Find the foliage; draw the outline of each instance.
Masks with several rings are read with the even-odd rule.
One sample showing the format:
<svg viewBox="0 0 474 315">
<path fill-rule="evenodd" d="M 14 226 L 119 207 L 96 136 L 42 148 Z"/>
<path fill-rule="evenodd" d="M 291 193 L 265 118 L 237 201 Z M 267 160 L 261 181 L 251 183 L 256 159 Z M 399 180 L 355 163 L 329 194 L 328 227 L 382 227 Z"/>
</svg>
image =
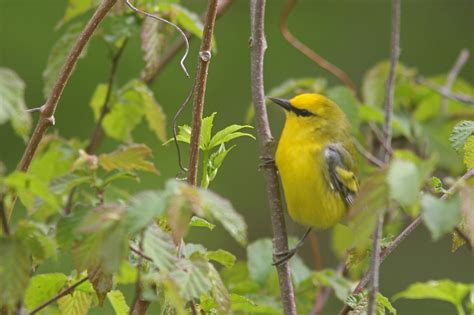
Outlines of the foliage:
<svg viewBox="0 0 474 315">
<path fill-rule="evenodd" d="M 65 139 L 56 134 L 44 136 L 28 172 L 0 169 L 0 192 L 6 216 L 10 218 L 15 201 L 23 206 L 10 220 L 10 235 L 2 231 L 0 238 L 0 310 L 12 311 L 21 300 L 28 313 L 73 285 L 72 290 L 47 306 L 43 314 L 85 314 L 108 303 L 118 315 L 129 314 L 132 298 L 126 294 L 129 287 L 140 285 L 140 298 L 155 304 L 166 314 L 188 314 L 191 301 L 201 314 L 281 314 L 280 295 L 271 239 L 264 238 L 248 241 L 247 224 L 229 200 L 208 189 L 229 154 L 236 146 L 229 142 L 244 137 L 256 138 L 248 132 L 250 125 L 231 124 L 213 133 L 216 112 L 202 119 L 200 150 L 202 154 L 202 174 L 200 187 L 193 187 L 180 180 L 170 179 L 161 187 L 133 190 L 123 189 L 123 181 L 137 182 L 145 176 L 159 176 L 150 146 L 134 142 L 134 131 L 144 123 L 156 139 L 167 144 L 175 139 L 169 139 L 165 107 L 150 86 L 169 45 L 177 36 L 175 29 L 165 24 L 133 14 L 121 3 L 117 3 L 107 19 L 93 35 L 107 45 L 113 60 L 129 39 L 140 37 L 144 64 L 139 78 L 126 78 L 125 84 L 98 83 L 89 101 L 97 127 L 113 140 L 114 147 L 96 153 L 83 140 Z M 416 83 L 417 69 L 400 64 L 396 71 L 394 114 L 393 121 L 394 149 L 391 162 L 377 170 L 362 158 L 359 192 L 345 220 L 332 230 L 332 250 L 340 260 L 345 260 L 348 276 L 330 268 L 313 272 L 297 254 L 290 263 L 299 314 L 309 313 L 313 306 L 315 294 L 323 288 L 330 288 L 339 302 L 350 306 L 353 314 L 367 314 L 367 292 L 350 294 L 366 265 L 371 249 L 371 236 L 378 214 L 385 213 L 387 218 L 381 248 L 389 246 L 407 220 L 420 216 L 435 241 L 453 233 L 453 252 L 474 238 L 473 186 L 471 179 L 454 184 L 452 179 L 474 167 L 474 122 L 458 117 L 473 117 L 474 108 L 450 99 L 444 109 L 439 94 Z M 289 98 L 303 92 L 322 93 L 337 103 L 350 120 L 355 139 L 375 156 L 382 150 L 376 139 L 384 120 L 383 101 L 388 62 L 381 62 L 368 70 L 363 80 L 360 98 L 344 85 L 329 86 L 325 79 L 313 77 L 290 79 L 268 91 L 268 96 Z M 64 14 L 57 26 L 61 33 L 52 48 L 44 69 L 44 97 L 48 98 L 71 48 L 85 25 L 84 17 L 99 4 L 97 0 L 69 0 Z M 0 67 L 0 125 L 9 122 L 16 134 L 26 140 L 31 130 L 31 116 L 26 110 L 24 81 L 12 70 Z M 403 299 L 434 299 L 451 303 L 460 315 L 474 310 L 474 305 L 466 297 L 474 292 L 474 285 L 445 280 L 413 284 L 393 297 L 392 301 Z M 139 0 L 134 3 L 142 9 L 167 18 L 198 38 L 202 37 L 203 25 L 198 14 L 187 9 L 176 0 Z M 222 248 L 211 249 L 198 242 L 196 230 L 218 237 L 219 229 L 225 230 L 246 252 L 245 259 Z M 378 293 L 376 314 L 397 314 L 396 310 L 387 297 Z M 451 90 L 469 95 L 474 94 L 474 87 L 458 77 Z M 190 144 L 191 126 L 178 126 L 177 141 Z M 62 264 L 69 269 L 43 273 L 41 266 Z M 427 78 L 440 86 L 446 79 L 445 75 Z M 247 121 L 251 121 L 254 115 L 252 108 L 247 114 Z M 289 237 L 290 247 L 297 243 L 295 238 Z M 451 232 L 456 228 L 467 237 Z"/>
</svg>

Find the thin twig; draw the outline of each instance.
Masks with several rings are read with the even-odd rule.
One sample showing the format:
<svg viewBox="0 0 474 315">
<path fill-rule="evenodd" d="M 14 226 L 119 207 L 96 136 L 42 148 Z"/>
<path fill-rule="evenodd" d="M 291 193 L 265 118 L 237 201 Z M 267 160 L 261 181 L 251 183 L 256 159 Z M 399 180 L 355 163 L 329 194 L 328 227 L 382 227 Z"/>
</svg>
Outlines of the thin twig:
<svg viewBox="0 0 474 315">
<path fill-rule="evenodd" d="M 134 252 L 138 254 L 137 269 L 137 278 L 135 286 L 135 293 L 132 304 L 132 308 L 130 310 L 130 315 L 142 315 L 146 314 L 146 312 L 150 304 L 150 302 L 141 299 L 142 285 L 143 285 L 141 276 L 143 259 L 150 259 L 149 257 L 145 258 L 147 256 L 143 254 L 143 249 L 144 231 L 141 231 L 139 238 L 139 249 L 135 250 L 132 246 L 128 247 Z"/>
<path fill-rule="evenodd" d="M 453 93 L 440 86 L 433 83 L 423 77 L 419 77 L 415 79 L 417 83 L 423 85 L 445 97 L 453 100 L 459 102 L 464 103 L 470 105 L 474 105 L 474 97 L 469 96 L 459 93 Z"/>
<path fill-rule="evenodd" d="M 125 39 L 122 44 L 112 57 L 111 62 L 111 67 L 108 82 L 106 94 L 101 110 L 88 144 L 85 151 L 89 154 L 93 153 L 96 149 L 100 142 L 103 135 L 103 131 L 102 124 L 105 117 L 110 110 L 110 102 L 116 78 L 116 74 L 119 62 L 128 41 Z"/>
<path fill-rule="evenodd" d="M 449 92 L 451 89 L 456 79 L 464 64 L 465 64 L 469 57 L 469 50 L 463 48 L 460 52 L 458 57 L 455 63 L 449 73 L 446 80 L 443 88 L 444 90 Z M 444 115 L 446 113 L 447 109 L 447 103 L 448 99 L 444 96 L 441 100 L 441 106 L 440 104 L 441 111 Z"/>
<path fill-rule="evenodd" d="M 215 24 L 218 0 L 209 0 L 206 13 L 206 17 L 204 23 L 203 35 L 199 53 L 198 64 L 195 82 L 194 81 L 193 104 L 192 125 L 190 145 L 190 151 L 188 171 L 188 183 L 195 186 L 197 184 L 197 180 L 199 157 L 199 152 L 201 125 L 208 73 L 209 64 L 212 56 L 211 51 L 212 38 Z"/>
<path fill-rule="evenodd" d="M 70 293 L 77 287 L 88 280 L 89 280 L 89 277 L 87 276 L 67 288 L 66 288 L 59 293 L 55 296 L 48 300 L 44 302 L 40 305 L 33 309 L 29 314 L 31 315 L 35 314 L 40 311 L 44 308 L 50 305 L 58 300 L 62 297 Z"/>
<path fill-rule="evenodd" d="M 385 163 L 389 162 L 391 156 L 392 140 L 392 124 L 395 82 L 396 70 L 400 53 L 400 0 L 392 0 L 391 15 L 391 41 L 390 66 L 388 76 L 385 87 L 385 97 L 384 120 L 383 133 L 384 131 L 384 148 L 383 159 Z M 369 272 L 371 278 L 368 299 L 368 304 L 367 315 L 374 315 L 376 308 L 376 301 L 379 289 L 379 280 L 380 254 L 381 248 L 380 244 L 383 232 L 384 218 L 383 212 L 378 215 L 374 232 L 371 261 Z"/>
<path fill-rule="evenodd" d="M 404 240 L 422 223 L 422 217 L 418 216 L 384 249 L 380 255 L 380 263 L 382 263 L 401 243 Z M 440 198 L 440 200 L 445 200 L 456 191 L 461 184 L 474 175 L 474 168 L 472 168 L 469 170 L 451 186 L 449 190 L 444 193 Z M 370 280 L 371 274 L 369 269 L 364 275 L 352 293 L 353 295 L 361 292 Z M 339 313 L 339 315 L 346 315 L 350 310 L 350 308 L 346 303 Z"/>
<path fill-rule="evenodd" d="M 2 230 L 5 235 L 10 235 L 10 230 L 8 220 L 9 222 L 8 217 L 5 210 L 4 199 L 4 195 L 2 194 L 0 194 L 0 218 L 2 222 Z"/>
<path fill-rule="evenodd" d="M 54 125 L 55 121 L 54 115 L 63 91 L 74 68 L 81 53 L 99 24 L 104 18 L 117 0 L 103 0 L 98 7 L 77 39 L 68 56 L 62 68 L 49 96 L 47 101 L 42 107 L 40 118 L 24 152 L 21 160 L 16 170 L 27 172 L 35 153 L 46 131 L 49 127 Z M 11 207 L 12 211 L 16 198 L 14 195 Z M 4 196 L 1 197 L 3 201 Z"/>
<path fill-rule="evenodd" d="M 376 166 L 381 167 L 383 167 L 385 163 L 373 155 L 370 151 L 366 150 L 358 140 L 354 138 L 353 141 L 354 144 L 358 152 L 363 156 L 370 162 Z"/>
<path fill-rule="evenodd" d="M 456 227 L 454 231 L 459 237 L 463 239 L 466 244 L 471 252 L 474 252 L 474 245 L 471 240 L 471 238 L 458 227 Z"/>
<path fill-rule="evenodd" d="M 187 37 L 183 30 L 180 27 L 173 23 L 165 19 L 160 17 L 141 10 L 132 5 L 129 0 L 125 0 L 125 2 L 129 8 L 136 12 L 156 20 L 160 21 L 169 25 L 176 29 L 180 34 L 185 44 L 185 52 L 180 61 L 180 64 L 182 69 L 185 73 L 185 74 L 189 79 L 189 74 L 184 64 L 184 60 L 185 61 L 189 51 L 189 42 Z"/>
<path fill-rule="evenodd" d="M 43 110 L 43 106 L 39 106 L 41 107 L 31 108 L 27 109 L 26 112 L 31 113 L 41 112 Z"/>
<path fill-rule="evenodd" d="M 286 24 L 288 16 L 295 5 L 297 0 L 288 0 L 287 4 L 281 14 L 279 23 L 280 31 L 283 37 L 295 48 L 302 53 L 311 60 L 327 71 L 335 76 L 357 95 L 357 90 L 354 83 L 351 80 L 346 73 L 322 57 L 314 51 L 308 47 L 296 38 L 288 29 Z"/>
<path fill-rule="evenodd" d="M 264 30 L 265 0 L 251 0 L 250 4 L 251 26 L 250 51 L 251 51 L 251 76 L 252 98 L 255 109 L 255 117 L 257 133 L 260 146 L 261 158 L 266 166 L 263 169 L 266 181 L 267 191 L 267 196 L 271 212 L 271 220 L 273 235 L 274 259 L 277 259 L 276 254 L 288 251 L 288 242 L 285 222 L 280 193 L 280 186 L 277 171 L 274 163 L 267 163 L 273 161 L 274 153 L 274 143 L 270 128 L 265 104 L 264 83 L 263 74 L 264 54 L 267 47 Z M 296 314 L 296 309 L 294 291 L 291 279 L 290 271 L 288 262 L 276 266 L 278 274 L 281 298 L 285 315 Z"/>
<path fill-rule="evenodd" d="M 147 77 L 145 84 L 151 85 L 156 78 L 169 63 L 181 49 L 185 47 L 185 43 L 184 38 L 180 37 L 180 38 L 176 40 L 172 47 L 167 50 L 163 55 L 158 57 L 159 59 L 157 66 L 154 73 Z M 234 1 L 232 0 L 219 0 L 218 3 L 216 18 L 218 18 L 222 16 Z M 195 36 L 189 32 L 185 32 L 186 38 L 190 41 Z M 205 14 L 202 19 L 205 20 Z"/>
<path fill-rule="evenodd" d="M 145 259 L 145 260 L 152 261 L 152 259 L 150 257 L 143 253 L 143 251 L 134 247 L 131 244 L 129 247 L 130 250 L 139 256 Z"/>
</svg>

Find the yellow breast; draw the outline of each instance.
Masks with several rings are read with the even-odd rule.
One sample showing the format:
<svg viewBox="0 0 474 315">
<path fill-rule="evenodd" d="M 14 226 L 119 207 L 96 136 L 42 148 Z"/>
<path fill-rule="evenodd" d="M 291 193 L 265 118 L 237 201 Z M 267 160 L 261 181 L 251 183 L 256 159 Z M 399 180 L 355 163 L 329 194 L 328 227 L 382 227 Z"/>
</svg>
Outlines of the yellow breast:
<svg viewBox="0 0 474 315">
<path fill-rule="evenodd" d="M 284 130 L 280 139 L 276 153 L 275 159 L 280 175 L 289 214 L 293 220 L 301 224 L 318 228 L 327 228 L 332 226 L 338 222 L 346 212 L 346 207 L 339 193 L 331 189 L 324 175 L 323 162 L 324 164 L 324 156 L 322 151 L 325 145 L 324 141 L 300 141 L 291 137 L 292 133 L 291 130 Z M 288 129 L 288 124 L 284 129 Z"/>
</svg>

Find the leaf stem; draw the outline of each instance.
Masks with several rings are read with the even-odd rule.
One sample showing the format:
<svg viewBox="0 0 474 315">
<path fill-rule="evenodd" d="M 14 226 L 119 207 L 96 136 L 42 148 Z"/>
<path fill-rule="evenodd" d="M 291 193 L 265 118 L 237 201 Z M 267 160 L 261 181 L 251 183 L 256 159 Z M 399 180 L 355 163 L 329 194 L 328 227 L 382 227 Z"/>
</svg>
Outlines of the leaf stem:
<svg viewBox="0 0 474 315">
<path fill-rule="evenodd" d="M 278 175 L 274 163 L 267 163 L 273 161 L 274 151 L 274 143 L 270 128 L 265 104 L 263 71 L 264 59 L 264 54 L 267 47 L 264 30 L 265 0 L 251 0 L 250 4 L 251 26 L 250 51 L 251 51 L 251 83 L 253 103 L 255 107 L 255 118 L 259 143 L 260 145 L 261 159 L 264 165 L 263 169 L 266 181 L 267 191 L 267 196 L 271 212 L 271 221 L 273 232 L 273 240 L 274 252 L 284 252 L 288 251 L 288 241 L 284 216 L 280 193 L 280 189 Z M 286 262 L 276 266 L 278 274 L 281 298 L 285 315 L 296 314 L 296 308 L 294 291 L 291 279 L 289 264 Z"/>
<path fill-rule="evenodd" d="M 70 286 L 66 288 L 59 293 L 55 296 L 41 304 L 32 310 L 29 314 L 31 315 L 35 314 L 40 311 L 44 308 L 55 302 L 61 298 L 62 297 L 72 292 L 77 287 L 83 283 L 89 280 L 89 277 L 87 276 Z"/>
<path fill-rule="evenodd" d="M 208 73 L 209 65 L 212 56 L 211 53 L 211 46 L 215 23 L 217 10 L 217 0 L 209 0 L 208 3 L 204 25 L 203 35 L 199 54 L 197 72 L 194 86 L 193 97 L 193 104 L 192 125 L 190 147 L 190 152 L 188 172 L 188 183 L 195 186 L 197 183 L 197 178 L 199 159 L 199 150 L 201 126 Z"/>
</svg>

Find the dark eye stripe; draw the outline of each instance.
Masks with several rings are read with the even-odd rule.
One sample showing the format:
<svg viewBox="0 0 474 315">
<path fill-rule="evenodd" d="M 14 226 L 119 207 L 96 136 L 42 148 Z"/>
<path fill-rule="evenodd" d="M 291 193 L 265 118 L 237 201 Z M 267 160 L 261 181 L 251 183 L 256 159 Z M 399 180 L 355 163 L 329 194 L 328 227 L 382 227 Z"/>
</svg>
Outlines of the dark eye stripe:
<svg viewBox="0 0 474 315">
<path fill-rule="evenodd" d="M 298 116 L 306 117 L 311 116 L 315 116 L 315 114 L 305 109 L 300 109 L 293 107 L 292 106 L 292 111 Z"/>
</svg>

